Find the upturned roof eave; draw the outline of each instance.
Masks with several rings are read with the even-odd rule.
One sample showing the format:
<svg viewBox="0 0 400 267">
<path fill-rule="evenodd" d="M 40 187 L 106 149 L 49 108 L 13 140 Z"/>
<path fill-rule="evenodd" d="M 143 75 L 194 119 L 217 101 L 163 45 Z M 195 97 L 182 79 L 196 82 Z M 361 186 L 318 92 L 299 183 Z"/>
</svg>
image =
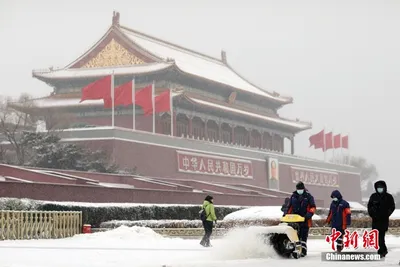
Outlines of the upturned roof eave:
<svg viewBox="0 0 400 267">
<path fill-rule="evenodd" d="M 293 133 L 298 133 L 312 128 L 312 124 L 307 122 L 297 121 L 290 121 L 286 119 L 282 118 L 278 119 L 283 121 L 281 122 L 276 122 L 270 121 L 269 123 L 273 124 L 289 129 Z M 179 98 L 195 106 L 199 106 L 205 108 L 217 109 L 226 112 L 225 110 L 219 109 L 215 107 L 205 107 L 205 106 L 194 101 L 191 97 L 184 93 L 182 93 Z M 245 117 L 250 117 L 256 120 L 263 121 L 267 121 L 260 118 L 249 116 L 245 114 L 237 113 L 239 115 Z M 285 120 L 289 123 L 294 123 L 303 124 L 303 126 L 295 126 L 287 124 L 285 124 Z M 257 114 L 265 117 L 269 117 L 259 114 Z"/>
</svg>

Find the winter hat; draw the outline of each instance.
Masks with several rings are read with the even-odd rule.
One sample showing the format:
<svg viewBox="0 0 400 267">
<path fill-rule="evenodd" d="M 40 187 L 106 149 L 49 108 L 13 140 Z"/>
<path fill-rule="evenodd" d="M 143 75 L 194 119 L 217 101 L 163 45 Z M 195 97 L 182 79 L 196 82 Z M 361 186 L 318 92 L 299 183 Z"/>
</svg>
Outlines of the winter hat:
<svg viewBox="0 0 400 267">
<path fill-rule="evenodd" d="M 300 183 L 299 181 L 296 185 L 296 189 L 298 190 L 303 189 L 304 191 L 305 187 L 304 183 L 300 181 Z"/>
<path fill-rule="evenodd" d="M 205 198 L 205 201 L 211 202 L 213 199 L 213 197 L 209 195 Z"/>
</svg>

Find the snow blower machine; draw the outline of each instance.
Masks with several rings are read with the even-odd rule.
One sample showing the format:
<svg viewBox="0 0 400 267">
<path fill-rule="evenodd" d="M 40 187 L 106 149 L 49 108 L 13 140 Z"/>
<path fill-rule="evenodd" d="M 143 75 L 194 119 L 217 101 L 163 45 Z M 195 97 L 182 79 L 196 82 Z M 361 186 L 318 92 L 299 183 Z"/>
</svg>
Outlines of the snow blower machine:
<svg viewBox="0 0 400 267">
<path fill-rule="evenodd" d="M 262 237 L 265 243 L 273 247 L 277 254 L 285 258 L 291 258 L 300 259 L 302 247 L 299 239 L 299 235 L 300 223 L 304 223 L 305 218 L 299 215 L 293 214 L 288 214 L 282 217 L 279 225 L 273 226 L 265 227 L 266 232 L 262 233 Z"/>
</svg>

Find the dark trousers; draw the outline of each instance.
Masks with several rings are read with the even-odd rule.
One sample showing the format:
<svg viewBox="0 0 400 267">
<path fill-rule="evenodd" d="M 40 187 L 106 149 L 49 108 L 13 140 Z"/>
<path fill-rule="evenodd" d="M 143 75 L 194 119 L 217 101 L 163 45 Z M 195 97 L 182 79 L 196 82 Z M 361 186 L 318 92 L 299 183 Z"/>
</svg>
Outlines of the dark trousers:
<svg viewBox="0 0 400 267">
<path fill-rule="evenodd" d="M 206 247 L 209 247 L 210 245 L 210 239 L 213 229 L 213 222 L 211 221 L 206 221 L 208 220 L 204 221 L 203 222 L 203 226 L 205 233 L 200 243 L 202 245 Z"/>
<path fill-rule="evenodd" d="M 307 227 L 300 227 L 299 232 L 299 238 L 301 243 L 302 249 L 302 256 L 306 256 L 307 254 L 307 243 L 309 231 L 309 228 Z"/>
<path fill-rule="evenodd" d="M 341 236 L 336 240 L 336 247 L 338 252 L 341 252 L 343 249 L 343 240 L 345 235 L 345 231 L 340 229 L 336 229 L 336 230 L 341 232 Z"/>
<path fill-rule="evenodd" d="M 387 252 L 387 248 L 385 243 L 385 239 L 386 229 L 384 228 L 378 227 L 374 227 L 371 229 L 375 229 L 378 230 L 379 234 L 378 232 L 379 245 L 378 254 L 386 254 Z"/>
</svg>

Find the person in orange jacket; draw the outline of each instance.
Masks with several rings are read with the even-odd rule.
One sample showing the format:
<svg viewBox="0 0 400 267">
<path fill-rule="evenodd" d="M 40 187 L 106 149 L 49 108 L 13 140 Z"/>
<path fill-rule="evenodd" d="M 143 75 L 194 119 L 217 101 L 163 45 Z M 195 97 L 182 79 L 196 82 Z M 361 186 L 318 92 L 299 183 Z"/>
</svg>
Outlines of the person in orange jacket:
<svg viewBox="0 0 400 267">
<path fill-rule="evenodd" d="M 334 228 L 342 233 L 340 237 L 336 241 L 337 244 L 336 249 L 340 253 L 343 249 L 343 238 L 345 234 L 345 231 L 351 223 L 351 211 L 350 206 L 348 202 L 344 200 L 341 194 L 338 190 L 334 190 L 331 195 L 332 201 L 330 206 L 330 210 L 328 216 L 325 223 L 330 225 L 332 229 Z"/>
</svg>

